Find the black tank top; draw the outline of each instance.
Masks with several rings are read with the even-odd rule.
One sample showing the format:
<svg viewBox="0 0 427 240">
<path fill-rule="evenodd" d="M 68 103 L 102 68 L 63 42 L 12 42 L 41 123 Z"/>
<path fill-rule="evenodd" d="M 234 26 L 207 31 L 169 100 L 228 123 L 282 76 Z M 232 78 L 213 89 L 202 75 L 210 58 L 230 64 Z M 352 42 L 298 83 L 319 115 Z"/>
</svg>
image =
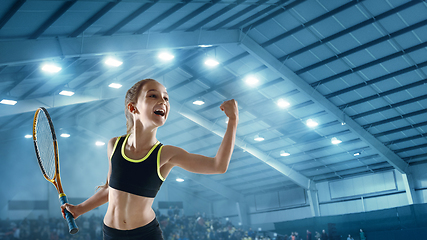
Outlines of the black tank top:
<svg viewBox="0 0 427 240">
<path fill-rule="evenodd" d="M 163 145 L 159 142 L 154 145 L 144 158 L 137 160 L 131 159 L 126 156 L 124 150 L 125 144 L 129 136 L 128 134 L 124 137 L 118 137 L 115 144 L 111 158 L 111 164 L 112 168 L 110 177 L 109 186 L 115 189 L 137 195 L 151 198 L 155 197 L 165 179 L 160 175 L 160 156 Z"/>
</svg>

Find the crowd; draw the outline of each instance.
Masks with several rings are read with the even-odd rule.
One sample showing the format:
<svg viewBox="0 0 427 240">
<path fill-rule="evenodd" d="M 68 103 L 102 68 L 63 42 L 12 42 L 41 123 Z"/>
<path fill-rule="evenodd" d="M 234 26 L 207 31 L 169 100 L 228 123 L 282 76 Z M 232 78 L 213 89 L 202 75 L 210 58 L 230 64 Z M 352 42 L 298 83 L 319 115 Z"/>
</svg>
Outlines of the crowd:
<svg viewBox="0 0 427 240">
<path fill-rule="evenodd" d="M 299 232 L 293 232 L 289 235 L 285 235 L 284 237 L 278 237 L 277 240 L 324 240 L 330 240 L 329 236 L 328 235 L 325 230 L 322 230 L 322 232 L 315 231 L 314 236 L 308 229 L 305 236 L 301 236 L 297 233 Z M 361 228 L 360 230 L 360 240 L 366 240 L 366 236 L 363 230 Z M 348 237 L 342 237 L 338 239 L 354 240 L 354 238 L 349 234 Z"/>
<path fill-rule="evenodd" d="M 297 232 L 293 232 L 288 235 L 274 235 L 264 232 L 259 232 L 255 231 L 250 228 L 246 230 L 235 226 L 229 221 L 223 219 L 207 217 L 204 213 L 202 214 L 198 213 L 193 216 L 186 216 L 180 213 L 178 208 L 169 208 L 165 215 L 157 209 L 156 214 L 165 240 L 307 240 L 329 240 L 327 233 L 323 229 L 320 233 L 316 231 L 313 235 L 308 229 L 306 234 L 301 235 Z M 79 227 L 79 233 L 72 235 L 68 233 L 68 228 L 65 220 L 52 218 L 47 219 L 40 215 L 38 219 L 10 220 L 8 219 L 0 221 L 0 239 L 5 240 L 102 240 L 102 217 L 93 215 L 89 217 L 85 216 L 80 217 L 75 221 Z M 365 239 L 362 229 L 361 231 L 361 239 Z M 346 240 L 353 240 L 350 234 Z"/>
<path fill-rule="evenodd" d="M 179 214 L 179 209 L 169 209 L 166 214 L 162 214 L 158 209 L 156 212 L 163 234 L 165 240 L 248 240 L 273 240 L 264 233 L 255 232 L 250 229 L 245 231 L 242 228 L 236 227 L 229 221 L 221 221 L 224 219 L 215 218 L 211 218 L 199 213 L 193 216 L 186 216 Z M 23 240 L 102 240 L 102 217 L 93 215 L 89 217 L 85 216 L 81 216 L 75 221 L 79 227 L 79 232 L 73 235 L 69 234 L 67 225 L 65 219 L 51 218 L 47 219 L 42 216 L 36 219 L 12 220 L 8 219 L 0 221 L 0 240 L 14 240 L 18 239 Z"/>
<path fill-rule="evenodd" d="M 82 216 L 75 221 L 79 227 L 79 233 L 74 235 L 68 234 L 68 227 L 66 222 L 64 219 L 52 218 L 47 219 L 40 215 L 38 219 L 9 220 L 9 219 L 0 221 L 0 239 L 3 240 L 73 240 L 102 240 L 102 218 L 93 216 L 89 217 Z"/>
<path fill-rule="evenodd" d="M 215 218 L 210 218 L 203 214 L 198 213 L 193 216 L 185 216 L 180 214 L 178 208 L 174 209 L 170 208 L 167 213 L 167 215 L 163 215 L 158 210 L 156 214 L 157 214 L 165 240 L 230 240 L 272 240 L 265 233 L 261 233 L 254 231 L 250 228 L 246 231 L 239 227 L 234 226 L 230 221 L 222 222 L 223 219 Z"/>
</svg>

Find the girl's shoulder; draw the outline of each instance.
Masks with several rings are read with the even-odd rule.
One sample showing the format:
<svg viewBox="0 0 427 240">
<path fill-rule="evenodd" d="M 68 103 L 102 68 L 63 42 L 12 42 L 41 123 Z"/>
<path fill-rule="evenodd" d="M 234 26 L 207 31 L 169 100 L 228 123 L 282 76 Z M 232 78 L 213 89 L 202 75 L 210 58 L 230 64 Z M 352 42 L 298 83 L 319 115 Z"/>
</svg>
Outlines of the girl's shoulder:
<svg viewBox="0 0 427 240">
<path fill-rule="evenodd" d="M 163 145 L 162 149 L 162 153 L 169 154 L 173 154 L 171 155 L 178 154 L 184 152 L 188 152 L 183 149 L 179 147 L 171 145 Z"/>
</svg>

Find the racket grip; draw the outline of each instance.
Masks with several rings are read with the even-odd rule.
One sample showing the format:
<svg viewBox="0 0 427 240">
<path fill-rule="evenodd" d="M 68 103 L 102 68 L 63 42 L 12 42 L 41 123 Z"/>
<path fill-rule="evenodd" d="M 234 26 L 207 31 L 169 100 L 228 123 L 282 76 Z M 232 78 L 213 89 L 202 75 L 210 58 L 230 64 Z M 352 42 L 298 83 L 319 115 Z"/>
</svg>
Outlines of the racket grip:
<svg viewBox="0 0 427 240">
<path fill-rule="evenodd" d="M 78 232 L 79 230 L 76 224 L 73 216 L 70 212 L 65 209 L 64 208 L 65 215 L 68 225 L 70 234 L 74 234 Z M 59 201 L 60 199 L 61 206 L 66 203 L 68 203 L 68 202 L 67 198 L 65 194 L 60 194 L 59 197 Z"/>
</svg>

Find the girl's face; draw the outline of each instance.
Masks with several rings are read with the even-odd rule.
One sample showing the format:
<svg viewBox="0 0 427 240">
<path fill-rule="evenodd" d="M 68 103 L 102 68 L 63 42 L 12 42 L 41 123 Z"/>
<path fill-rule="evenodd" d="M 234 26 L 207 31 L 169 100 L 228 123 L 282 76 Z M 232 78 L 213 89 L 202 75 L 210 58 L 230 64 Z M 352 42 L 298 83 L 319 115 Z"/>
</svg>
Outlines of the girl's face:
<svg viewBox="0 0 427 240">
<path fill-rule="evenodd" d="M 142 88 L 138 96 L 137 103 L 133 106 L 137 109 L 134 112 L 135 119 L 140 119 L 144 125 L 152 123 L 157 127 L 162 126 L 166 121 L 169 111 L 170 107 L 168 94 L 165 87 L 157 81 L 148 81 Z"/>
</svg>

